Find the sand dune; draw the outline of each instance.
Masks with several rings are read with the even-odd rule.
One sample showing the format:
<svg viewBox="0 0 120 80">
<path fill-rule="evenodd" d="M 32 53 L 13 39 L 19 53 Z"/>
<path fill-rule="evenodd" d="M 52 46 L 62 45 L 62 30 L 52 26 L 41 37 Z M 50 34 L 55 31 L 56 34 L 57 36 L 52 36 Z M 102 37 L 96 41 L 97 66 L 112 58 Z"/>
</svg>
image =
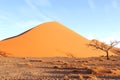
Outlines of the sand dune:
<svg viewBox="0 0 120 80">
<path fill-rule="evenodd" d="M 48 22 L 39 25 L 24 33 L 17 36 L 0 41 L 0 50 L 10 53 L 14 56 L 20 56 L 37 57 L 45 57 L 66 56 L 66 54 L 73 54 L 74 56 L 81 57 L 86 57 L 97 56 L 104 55 L 105 53 L 98 51 L 92 49 L 85 45 L 89 43 L 89 40 L 80 35 L 69 29 L 63 25 L 57 22 Z"/>
</svg>

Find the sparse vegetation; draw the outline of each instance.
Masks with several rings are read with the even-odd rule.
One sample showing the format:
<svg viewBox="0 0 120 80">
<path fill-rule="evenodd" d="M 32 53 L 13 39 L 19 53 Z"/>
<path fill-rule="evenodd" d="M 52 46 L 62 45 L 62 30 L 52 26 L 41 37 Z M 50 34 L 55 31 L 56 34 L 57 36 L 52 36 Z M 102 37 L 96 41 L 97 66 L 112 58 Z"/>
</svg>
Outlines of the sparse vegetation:
<svg viewBox="0 0 120 80">
<path fill-rule="evenodd" d="M 84 80 L 84 79 L 82 75 L 79 75 L 79 80 Z"/>
<path fill-rule="evenodd" d="M 60 69 L 61 67 L 57 65 L 56 65 L 52 68 Z"/>
<path fill-rule="evenodd" d="M 86 80 L 98 80 L 97 77 L 92 75 L 93 76 L 88 76 L 90 77 Z"/>
<path fill-rule="evenodd" d="M 94 39 L 89 43 L 87 45 L 95 48 L 95 49 L 104 51 L 106 53 L 106 57 L 108 61 L 110 59 L 109 56 L 109 51 L 114 47 L 120 43 L 120 41 L 111 41 L 109 45 L 105 44 L 107 43 L 97 41 L 97 40 Z"/>
<path fill-rule="evenodd" d="M 110 60 L 105 60 L 104 57 L 100 57 L 98 58 L 94 57 L 88 58 L 80 58 L 75 61 L 71 60 L 71 58 L 29 58 L 31 57 L 23 59 L 25 58 L 9 57 L 1 57 L 0 60 L 0 79 L 3 80 L 7 79 L 8 80 L 19 80 L 17 79 L 24 80 L 59 80 L 105 80 L 116 80 L 120 79 L 120 65 L 119 56 L 110 56 L 113 58 Z M 42 60 L 42 62 L 36 61 L 31 62 L 30 60 Z M 113 59 L 117 60 L 114 62 L 111 60 Z M 53 64 L 49 63 L 51 62 L 55 64 Z M 103 60 L 105 61 L 100 61 Z M 82 65 L 83 64 L 85 65 Z"/>
<path fill-rule="evenodd" d="M 4 57 L 7 57 L 11 54 L 4 51 L 0 51 L 0 55 Z"/>
<path fill-rule="evenodd" d="M 32 59 L 28 61 L 32 62 L 44 62 L 42 60 L 34 59 Z"/>
<path fill-rule="evenodd" d="M 69 78 L 66 74 L 63 79 L 64 80 L 69 80 Z"/>
</svg>

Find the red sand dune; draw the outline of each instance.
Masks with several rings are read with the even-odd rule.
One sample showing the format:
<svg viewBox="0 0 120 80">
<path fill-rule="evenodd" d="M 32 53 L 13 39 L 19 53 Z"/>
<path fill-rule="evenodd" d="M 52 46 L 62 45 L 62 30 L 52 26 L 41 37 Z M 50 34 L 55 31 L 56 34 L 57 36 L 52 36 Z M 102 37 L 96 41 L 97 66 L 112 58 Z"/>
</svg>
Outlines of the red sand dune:
<svg viewBox="0 0 120 80">
<path fill-rule="evenodd" d="M 88 40 L 82 36 L 76 33 L 69 29 L 57 22 L 46 22 L 48 23 L 41 24 L 20 35 L 4 40 L 0 41 L 0 50 L 10 53 L 14 56 L 20 56 L 18 57 L 22 56 L 35 57 L 50 57 L 61 56 L 66 56 L 66 54 L 72 54 L 77 57 L 87 57 L 96 56 L 105 55 L 105 53 L 95 50 L 92 49 L 85 45 L 89 43 L 89 40 Z"/>
</svg>

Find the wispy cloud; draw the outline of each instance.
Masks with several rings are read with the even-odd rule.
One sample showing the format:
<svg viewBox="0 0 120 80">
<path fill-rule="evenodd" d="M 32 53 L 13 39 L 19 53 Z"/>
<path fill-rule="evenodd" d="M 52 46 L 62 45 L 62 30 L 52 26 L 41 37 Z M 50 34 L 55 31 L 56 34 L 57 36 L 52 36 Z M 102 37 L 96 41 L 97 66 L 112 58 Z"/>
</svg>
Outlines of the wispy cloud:
<svg viewBox="0 0 120 80">
<path fill-rule="evenodd" d="M 94 0 L 88 0 L 88 4 L 89 6 L 92 10 L 96 8 Z"/>
<path fill-rule="evenodd" d="M 116 0 L 111 0 L 112 6 L 113 8 L 117 9 L 118 7 L 118 1 Z"/>
<path fill-rule="evenodd" d="M 52 6 L 49 0 L 34 0 L 34 3 L 39 6 L 47 7 L 51 7 Z"/>
<path fill-rule="evenodd" d="M 9 15 L 10 14 L 6 15 L 0 15 L 0 20 L 3 21 L 7 22 L 11 24 L 13 24 L 17 26 L 20 24 L 20 23 L 12 19 L 11 18 Z"/>
<path fill-rule="evenodd" d="M 50 6 L 50 2 L 47 0 L 43 1 L 45 0 L 25 0 L 28 6 L 35 12 L 36 12 L 36 15 L 40 17 L 38 18 L 40 18 L 47 21 L 53 21 L 53 18 L 52 18 L 45 13 L 37 7 L 39 6 L 37 5 L 42 6 Z"/>
<path fill-rule="evenodd" d="M 111 11 L 111 8 L 115 9 L 119 8 L 119 1 L 117 0 L 109 0 L 110 3 L 109 4 L 105 4 L 104 8 L 105 12 L 107 12 Z"/>
<path fill-rule="evenodd" d="M 110 10 L 110 5 L 106 4 L 104 6 L 104 12 L 108 14 L 111 9 Z"/>
</svg>

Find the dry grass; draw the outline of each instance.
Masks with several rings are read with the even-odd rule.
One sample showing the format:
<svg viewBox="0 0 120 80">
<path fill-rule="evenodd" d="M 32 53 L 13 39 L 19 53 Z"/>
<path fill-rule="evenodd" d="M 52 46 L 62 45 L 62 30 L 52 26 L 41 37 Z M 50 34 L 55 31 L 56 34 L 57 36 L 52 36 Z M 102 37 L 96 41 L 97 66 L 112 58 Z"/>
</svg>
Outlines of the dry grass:
<svg viewBox="0 0 120 80">
<path fill-rule="evenodd" d="M 43 62 L 43 60 L 39 60 L 35 59 L 34 60 L 32 59 L 28 61 L 33 62 Z"/>
<path fill-rule="evenodd" d="M 79 80 L 84 80 L 84 79 L 82 75 L 79 75 Z"/>
<path fill-rule="evenodd" d="M 17 63 L 17 66 L 22 67 L 32 67 L 32 64 L 28 62 L 26 63 Z"/>
<path fill-rule="evenodd" d="M 112 72 L 112 70 L 104 68 L 105 67 L 87 67 L 86 69 L 86 73 L 91 74 L 97 75 L 104 74 L 111 74 Z"/>
<path fill-rule="evenodd" d="M 0 57 L 0 80 L 6 80 L 4 79 L 11 80 L 119 80 L 120 78 L 120 60 L 119 62 L 120 57 L 118 56 L 113 57 L 112 55 L 111 60 L 106 60 L 105 57 L 101 57 L 97 58 L 98 57 L 86 58 L 81 59 L 81 58 L 74 60 L 70 58 L 35 58 L 26 58 L 8 57 Z M 112 61 L 115 59 L 117 61 Z"/>
<path fill-rule="evenodd" d="M 93 76 L 88 76 L 88 79 L 86 80 L 98 80 L 97 77 L 92 75 Z"/>
<path fill-rule="evenodd" d="M 64 80 L 70 80 L 68 76 L 66 74 L 63 79 Z"/>
<path fill-rule="evenodd" d="M 62 68 L 58 65 L 56 65 L 54 66 L 52 67 L 58 69 Z"/>
</svg>

